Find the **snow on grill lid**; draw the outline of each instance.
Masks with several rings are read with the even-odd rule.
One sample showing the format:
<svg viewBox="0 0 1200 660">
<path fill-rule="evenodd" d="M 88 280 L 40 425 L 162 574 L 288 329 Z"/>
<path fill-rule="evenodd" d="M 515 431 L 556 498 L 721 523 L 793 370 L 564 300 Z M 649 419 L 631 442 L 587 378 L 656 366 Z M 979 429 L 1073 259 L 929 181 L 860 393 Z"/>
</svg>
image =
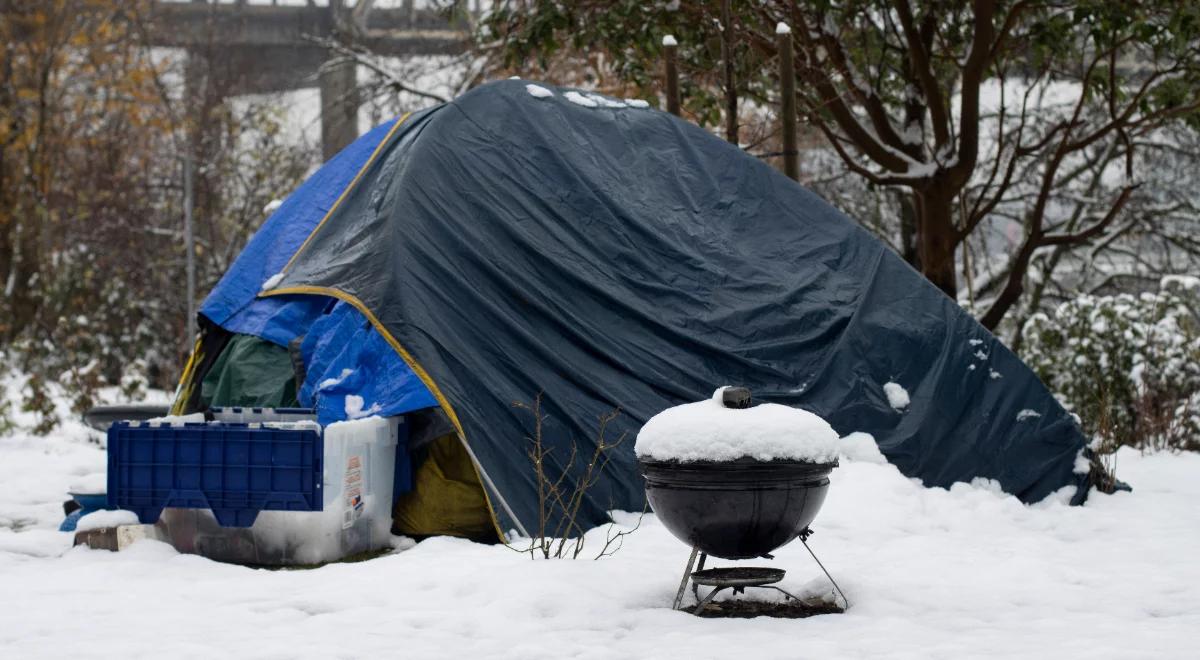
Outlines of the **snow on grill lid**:
<svg viewBox="0 0 1200 660">
<path fill-rule="evenodd" d="M 826 421 L 811 412 L 782 405 L 766 403 L 743 409 L 726 408 L 722 403 L 722 395 L 726 387 L 721 387 L 710 399 L 669 408 L 652 417 L 639 431 L 634 451 L 639 458 L 655 460 L 700 461 L 724 461 L 747 457 L 762 460 L 784 459 L 823 462 L 834 461 L 838 455 L 838 435 Z"/>
</svg>

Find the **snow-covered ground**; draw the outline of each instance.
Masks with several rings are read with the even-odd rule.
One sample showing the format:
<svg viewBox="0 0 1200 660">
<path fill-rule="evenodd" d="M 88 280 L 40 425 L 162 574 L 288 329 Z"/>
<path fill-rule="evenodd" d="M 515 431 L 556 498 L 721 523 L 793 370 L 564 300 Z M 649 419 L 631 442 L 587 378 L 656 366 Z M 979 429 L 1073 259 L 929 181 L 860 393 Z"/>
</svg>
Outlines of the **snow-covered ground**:
<svg viewBox="0 0 1200 660">
<path fill-rule="evenodd" d="M 881 462 L 864 435 L 852 438 L 810 542 L 852 600 L 849 612 L 806 619 L 702 620 L 668 609 L 689 551 L 649 515 L 615 555 L 598 561 L 534 561 L 507 548 L 438 537 L 372 560 L 307 570 L 256 570 L 178 554 L 166 544 L 145 540 L 120 553 L 70 547 L 71 535 L 54 531 L 62 516 L 60 504 L 72 482 L 96 480 L 104 468 L 104 453 L 81 425 L 70 423 L 50 438 L 16 432 L 0 437 L 0 657 L 225 657 L 588 658 L 1006 657 L 1197 658 L 1200 629 L 1200 455 L 1120 453 L 1117 470 L 1136 492 L 1093 496 L 1084 508 L 1054 502 L 1028 508 L 981 483 L 944 490 L 924 489 Z M 811 592 L 824 590 L 819 571 L 798 543 L 759 563 L 787 568 L 786 589 Z M 601 529 L 584 550 L 589 557 L 604 543 Z"/>
</svg>

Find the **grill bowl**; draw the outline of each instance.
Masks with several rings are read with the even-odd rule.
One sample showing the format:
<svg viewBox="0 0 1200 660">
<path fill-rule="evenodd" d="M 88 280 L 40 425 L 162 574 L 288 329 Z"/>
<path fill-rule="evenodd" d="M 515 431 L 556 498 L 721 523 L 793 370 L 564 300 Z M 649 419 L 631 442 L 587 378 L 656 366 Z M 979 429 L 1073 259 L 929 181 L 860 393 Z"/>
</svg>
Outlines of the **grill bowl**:
<svg viewBox="0 0 1200 660">
<path fill-rule="evenodd" d="M 688 462 L 640 460 L 649 502 L 659 519 L 676 538 L 712 556 L 727 559 L 747 559 L 766 555 L 791 541 L 812 522 L 823 504 L 829 485 L 829 473 L 839 464 L 784 460 L 762 461 L 751 458 L 742 458 L 732 461 L 696 461 Z"/>
</svg>

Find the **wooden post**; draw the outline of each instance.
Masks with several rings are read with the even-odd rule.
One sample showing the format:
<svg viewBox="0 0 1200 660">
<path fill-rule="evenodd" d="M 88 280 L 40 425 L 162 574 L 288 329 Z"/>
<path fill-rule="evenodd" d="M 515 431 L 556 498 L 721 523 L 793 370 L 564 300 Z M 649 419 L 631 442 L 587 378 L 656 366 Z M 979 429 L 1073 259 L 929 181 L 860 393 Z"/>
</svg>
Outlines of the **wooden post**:
<svg viewBox="0 0 1200 660">
<path fill-rule="evenodd" d="M 723 0 L 721 8 L 722 15 L 721 24 L 721 53 L 724 64 L 725 92 L 726 104 L 726 140 L 733 144 L 738 144 L 738 121 L 737 94 L 735 81 L 734 54 L 734 36 L 731 6 L 731 0 Z"/>
<path fill-rule="evenodd" d="M 680 117 L 680 100 L 677 61 L 677 42 L 673 35 L 665 35 L 661 41 L 664 48 L 666 100 L 668 112 Z"/>
<path fill-rule="evenodd" d="M 799 180 L 796 96 L 793 43 L 790 28 L 786 23 L 780 22 L 777 26 L 776 31 L 780 61 L 781 90 L 782 94 L 781 109 L 784 172 L 790 179 Z"/>
</svg>

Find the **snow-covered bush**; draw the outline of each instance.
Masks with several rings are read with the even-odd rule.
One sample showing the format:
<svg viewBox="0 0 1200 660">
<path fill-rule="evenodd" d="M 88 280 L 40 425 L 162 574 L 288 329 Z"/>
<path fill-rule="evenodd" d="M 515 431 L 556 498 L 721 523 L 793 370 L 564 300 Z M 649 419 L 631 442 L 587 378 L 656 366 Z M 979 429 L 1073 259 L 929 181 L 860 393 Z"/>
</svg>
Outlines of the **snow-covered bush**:
<svg viewBox="0 0 1200 660">
<path fill-rule="evenodd" d="M 1200 298 L 1200 280 L 1166 277 L 1159 292 L 1108 296 L 1081 296 L 1058 307 L 1052 314 L 1036 314 L 1026 325 L 1023 357 L 1064 404 L 1081 418 L 1083 428 L 1099 440 L 1103 449 L 1127 444 L 1139 448 L 1200 449 Z"/>
</svg>

